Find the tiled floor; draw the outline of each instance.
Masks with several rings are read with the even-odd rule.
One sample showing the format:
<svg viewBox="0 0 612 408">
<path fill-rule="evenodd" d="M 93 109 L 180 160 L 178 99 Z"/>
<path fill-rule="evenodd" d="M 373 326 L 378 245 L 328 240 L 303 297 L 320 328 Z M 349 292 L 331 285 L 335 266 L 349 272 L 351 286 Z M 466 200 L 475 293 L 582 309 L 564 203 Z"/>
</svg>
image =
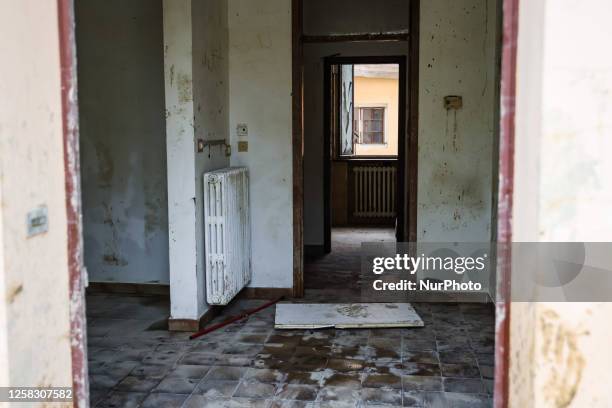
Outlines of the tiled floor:
<svg viewBox="0 0 612 408">
<path fill-rule="evenodd" d="M 169 307 L 167 299 L 157 297 L 132 297 L 112 295 L 89 295 L 87 301 L 90 382 L 92 407 L 326 407 L 405 406 L 430 407 L 491 407 L 494 317 L 491 305 L 473 304 L 413 304 L 425 323 L 425 328 L 338 330 L 274 330 L 274 307 L 263 310 L 245 321 L 233 324 L 195 340 L 189 340 L 187 333 L 170 333 L 164 329 Z M 235 301 L 215 320 L 220 321 L 262 301 Z M 307 292 L 307 299 L 324 297 L 315 279 Z"/>
</svg>

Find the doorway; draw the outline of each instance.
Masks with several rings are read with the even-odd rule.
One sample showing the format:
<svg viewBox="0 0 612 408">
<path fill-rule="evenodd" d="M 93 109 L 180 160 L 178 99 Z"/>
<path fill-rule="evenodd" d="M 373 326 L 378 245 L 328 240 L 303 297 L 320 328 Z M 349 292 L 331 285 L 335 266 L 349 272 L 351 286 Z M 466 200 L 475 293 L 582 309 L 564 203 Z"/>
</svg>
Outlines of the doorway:
<svg viewBox="0 0 612 408">
<path fill-rule="evenodd" d="M 359 246 L 363 239 L 368 240 L 367 233 L 389 235 L 399 242 L 404 238 L 405 199 L 404 189 L 405 172 L 406 56 L 377 56 L 373 57 L 325 57 L 324 70 L 324 162 L 324 249 L 326 254 L 333 251 L 332 237 L 338 237 L 340 247 L 352 240 Z"/>
</svg>

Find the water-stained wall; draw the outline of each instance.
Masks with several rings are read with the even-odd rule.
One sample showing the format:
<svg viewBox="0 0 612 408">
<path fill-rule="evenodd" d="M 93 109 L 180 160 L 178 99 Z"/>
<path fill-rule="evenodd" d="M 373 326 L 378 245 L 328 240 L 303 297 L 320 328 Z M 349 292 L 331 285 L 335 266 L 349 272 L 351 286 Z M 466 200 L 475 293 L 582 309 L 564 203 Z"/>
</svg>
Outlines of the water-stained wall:
<svg viewBox="0 0 612 408">
<path fill-rule="evenodd" d="M 76 20 L 82 176 L 85 259 L 90 281 L 152 283 L 168 283 L 168 235 L 164 93 L 162 2 L 158 0 L 103 1 L 81 0 L 76 3 Z"/>
<path fill-rule="evenodd" d="M 497 94 L 496 73 L 497 13 L 496 0 L 468 0 L 459 2 L 446 0 L 421 1 L 419 80 L 419 127 L 417 237 L 418 241 L 489 241 L 491 232 L 494 167 L 494 153 L 496 121 Z M 460 95 L 463 99 L 463 107 L 459 110 L 445 110 L 443 100 L 446 95 Z"/>
<path fill-rule="evenodd" d="M 250 174 L 250 193 L 253 277 L 250 286 L 257 287 L 291 287 L 293 270 L 292 187 L 291 68 L 291 2 L 286 0 L 229 0 L 229 28 L 230 128 L 233 151 L 231 159 L 232 165 L 248 166 Z M 235 128 L 240 122 L 248 125 L 248 137 L 239 139 Z M 237 145 L 238 140 L 249 141 L 249 152 L 238 152 Z"/>
</svg>

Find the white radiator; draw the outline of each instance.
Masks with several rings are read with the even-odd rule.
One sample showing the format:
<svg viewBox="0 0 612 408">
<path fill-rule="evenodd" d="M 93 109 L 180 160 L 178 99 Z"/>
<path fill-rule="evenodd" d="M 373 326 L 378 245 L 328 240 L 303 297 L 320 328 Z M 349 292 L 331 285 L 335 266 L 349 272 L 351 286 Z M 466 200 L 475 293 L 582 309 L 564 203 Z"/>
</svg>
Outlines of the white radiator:
<svg viewBox="0 0 612 408">
<path fill-rule="evenodd" d="M 249 205 L 249 185 L 248 170 L 243 167 L 234 167 L 205 173 L 203 178 L 204 220 L 204 233 L 206 260 L 206 283 L 207 303 L 214 305 L 226 305 L 244 287 L 248 284 L 251 278 L 251 247 Z"/>
<path fill-rule="evenodd" d="M 395 216 L 396 212 L 395 208 L 396 170 L 394 166 L 357 166 L 353 167 L 354 175 L 354 211 L 353 216 L 357 217 L 386 218 Z"/>
</svg>

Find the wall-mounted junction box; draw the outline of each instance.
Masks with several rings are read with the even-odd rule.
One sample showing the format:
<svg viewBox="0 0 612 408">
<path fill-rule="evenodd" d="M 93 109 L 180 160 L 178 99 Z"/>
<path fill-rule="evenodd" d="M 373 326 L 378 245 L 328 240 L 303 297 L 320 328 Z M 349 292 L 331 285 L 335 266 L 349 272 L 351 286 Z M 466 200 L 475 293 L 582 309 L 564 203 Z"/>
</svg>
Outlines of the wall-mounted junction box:
<svg viewBox="0 0 612 408">
<path fill-rule="evenodd" d="M 242 123 L 237 125 L 237 136 L 240 137 L 247 137 L 248 135 L 248 128 L 247 124 L 242 124 Z"/>
<path fill-rule="evenodd" d="M 455 109 L 461 109 L 463 104 L 461 96 L 451 95 L 444 97 L 444 106 L 446 110 Z"/>
</svg>

